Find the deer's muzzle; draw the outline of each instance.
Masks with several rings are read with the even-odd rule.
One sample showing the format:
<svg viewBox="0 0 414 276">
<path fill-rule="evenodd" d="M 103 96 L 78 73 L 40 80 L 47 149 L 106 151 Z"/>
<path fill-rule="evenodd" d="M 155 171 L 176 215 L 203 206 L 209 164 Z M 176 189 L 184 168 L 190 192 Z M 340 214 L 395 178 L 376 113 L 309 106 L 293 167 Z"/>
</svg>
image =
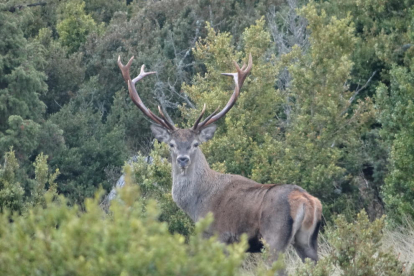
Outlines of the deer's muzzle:
<svg viewBox="0 0 414 276">
<path fill-rule="evenodd" d="M 178 156 L 177 159 L 177 164 L 181 166 L 183 168 L 188 166 L 190 159 L 188 156 Z"/>
</svg>

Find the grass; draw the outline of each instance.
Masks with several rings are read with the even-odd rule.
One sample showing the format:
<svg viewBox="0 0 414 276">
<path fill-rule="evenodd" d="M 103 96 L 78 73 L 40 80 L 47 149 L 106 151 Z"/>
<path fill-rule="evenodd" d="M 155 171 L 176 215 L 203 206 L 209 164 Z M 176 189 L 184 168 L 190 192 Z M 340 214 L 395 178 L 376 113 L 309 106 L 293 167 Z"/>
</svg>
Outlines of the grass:
<svg viewBox="0 0 414 276">
<path fill-rule="evenodd" d="M 414 275 L 414 222 L 408 220 L 403 226 L 392 229 L 385 229 L 382 241 L 382 249 L 384 252 L 388 252 L 392 251 L 398 259 L 404 266 L 402 275 Z M 269 266 L 264 259 L 261 254 L 250 254 L 248 258 L 245 261 L 240 271 L 240 275 L 245 276 L 252 276 L 261 275 L 260 271 L 269 269 Z M 295 271 L 302 265 L 302 262 L 291 245 L 285 253 L 285 258 L 286 272 L 290 275 L 295 275 Z M 329 255 L 333 248 L 328 242 L 325 236 L 322 233 L 319 237 L 319 246 L 318 250 L 320 259 L 322 259 Z M 341 274 L 339 267 L 332 276 L 342 275 Z"/>
<path fill-rule="evenodd" d="M 243 264 L 240 273 L 241 276 L 256 276 L 261 275 L 259 271 L 270 269 L 269 265 L 263 257 L 261 253 L 253 253 L 255 254 L 250 254 Z M 289 246 L 284 255 L 285 261 L 286 271 L 288 275 L 294 275 L 297 268 L 302 265 L 302 261 L 296 253 L 293 246 Z M 319 258 L 324 258 L 332 249 L 325 237 L 326 236 L 319 234 L 319 245 L 318 250 Z M 335 275 L 340 275 L 339 273 Z"/>
<path fill-rule="evenodd" d="M 393 229 L 386 229 L 384 233 L 383 244 L 384 250 L 392 250 L 398 258 L 399 261 L 403 264 L 404 268 L 404 275 L 414 275 L 414 222 L 410 221 L 406 221 L 403 226 Z"/>
</svg>

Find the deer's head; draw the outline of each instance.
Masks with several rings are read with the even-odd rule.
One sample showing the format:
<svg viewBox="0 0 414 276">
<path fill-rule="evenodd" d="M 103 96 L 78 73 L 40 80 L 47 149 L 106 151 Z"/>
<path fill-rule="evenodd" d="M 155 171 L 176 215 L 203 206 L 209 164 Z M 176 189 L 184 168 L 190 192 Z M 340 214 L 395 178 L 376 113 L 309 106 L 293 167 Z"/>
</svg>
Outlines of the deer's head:
<svg viewBox="0 0 414 276">
<path fill-rule="evenodd" d="M 236 73 L 223 73 L 223 75 L 234 77 L 235 85 L 234 91 L 226 106 L 219 112 L 215 111 L 201 122 L 206 108 L 205 104 L 202 111 L 192 128 L 186 129 L 176 128 L 173 122 L 167 119 L 158 105 L 160 116 L 155 115 L 151 110 L 146 107 L 140 98 L 136 90 L 135 85 L 138 81 L 148 75 L 156 73 L 157 72 L 144 72 L 145 65 L 142 65 L 140 74 L 135 78 L 131 80 L 130 75 L 130 68 L 134 57 L 132 57 L 126 65 L 121 64 L 120 57 L 118 59 L 118 65 L 122 72 L 124 79 L 128 85 L 129 94 L 132 100 L 142 112 L 154 122 L 151 126 L 152 132 L 159 141 L 166 143 L 170 146 L 173 162 L 184 172 L 192 163 L 192 161 L 199 150 L 198 146 L 202 143 L 207 141 L 213 137 L 217 126 L 213 123 L 225 115 L 232 107 L 235 103 L 240 93 L 240 90 L 247 76 L 252 68 L 252 57 L 250 53 L 248 65 L 243 65 L 241 69 L 235 61 Z"/>
<path fill-rule="evenodd" d="M 160 126 L 154 124 L 151 125 L 151 129 L 157 140 L 168 144 L 170 148 L 171 153 L 173 162 L 175 161 L 177 166 L 183 171 L 188 168 L 192 164 L 192 160 L 195 160 L 196 154 L 198 153 L 200 144 L 212 138 L 216 129 L 216 125 L 214 124 L 209 125 L 197 131 L 190 129 L 176 129 L 175 131 L 171 132 Z"/>
</svg>

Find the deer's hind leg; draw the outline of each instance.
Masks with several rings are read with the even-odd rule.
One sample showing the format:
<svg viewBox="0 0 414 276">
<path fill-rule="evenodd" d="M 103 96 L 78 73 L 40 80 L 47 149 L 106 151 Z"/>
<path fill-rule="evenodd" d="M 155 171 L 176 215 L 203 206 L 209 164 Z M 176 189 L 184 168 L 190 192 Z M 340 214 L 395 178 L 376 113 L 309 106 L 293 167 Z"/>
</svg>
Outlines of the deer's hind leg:
<svg viewBox="0 0 414 276">
<path fill-rule="evenodd" d="M 315 262 L 319 261 L 318 260 L 317 247 L 317 239 L 319 230 L 320 222 L 318 222 L 312 232 L 306 230 L 302 230 L 302 229 L 297 232 L 294 238 L 294 242 L 293 245 L 295 249 L 301 259 L 302 259 L 303 263 L 307 257 Z"/>
<path fill-rule="evenodd" d="M 265 242 L 269 246 L 270 254 L 270 261 L 276 261 L 279 254 L 284 252 L 290 243 L 292 239 L 293 235 L 292 234 L 295 229 L 294 221 L 290 215 L 289 209 L 289 205 L 279 205 L 275 207 L 277 208 L 272 208 L 271 212 L 263 213 L 261 218 L 260 229 L 260 233 Z M 275 214 L 279 214 L 276 217 Z"/>
<path fill-rule="evenodd" d="M 278 259 L 280 253 L 284 253 L 291 241 L 293 226 L 293 220 L 289 215 L 285 217 L 281 216 L 276 220 L 273 216 L 273 219 L 266 222 L 262 224 L 262 237 L 265 242 L 269 246 L 269 251 L 268 263 L 271 264 Z M 278 276 L 286 276 L 287 274 L 286 270 L 282 270 L 278 272 Z"/>
</svg>

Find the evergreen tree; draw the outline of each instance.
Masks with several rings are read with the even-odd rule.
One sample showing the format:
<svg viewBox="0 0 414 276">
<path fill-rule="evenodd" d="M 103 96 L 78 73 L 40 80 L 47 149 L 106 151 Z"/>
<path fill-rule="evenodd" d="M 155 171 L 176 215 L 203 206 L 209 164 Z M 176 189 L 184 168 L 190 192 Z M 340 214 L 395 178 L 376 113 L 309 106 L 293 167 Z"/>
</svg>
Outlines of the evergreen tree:
<svg viewBox="0 0 414 276">
<path fill-rule="evenodd" d="M 36 38 L 36 40 L 46 48 L 45 55 L 46 64 L 44 68 L 44 71 L 48 78 L 46 82 L 48 86 L 48 92 L 42 95 L 41 94 L 41 99 L 47 106 L 47 113 L 52 114 L 58 111 L 63 106 L 68 103 L 71 98 L 75 97 L 76 93 L 83 82 L 85 78 L 85 69 L 81 61 L 82 57 L 82 53 L 78 52 L 72 54 L 68 54 L 68 49 L 60 44 L 60 42 L 53 39 L 52 30 L 49 28 L 42 28 Z"/>
<path fill-rule="evenodd" d="M 390 88 L 383 84 L 380 85 L 377 92 L 378 107 L 378 119 L 382 126 L 380 134 L 390 149 L 390 160 L 389 173 L 385 180 L 386 184 L 383 189 L 384 200 L 386 204 L 386 208 L 390 220 L 401 223 L 404 220 L 405 216 L 414 218 L 414 209 L 412 204 L 414 196 L 414 177 L 413 173 L 414 169 L 414 131 L 413 127 L 414 121 L 414 87 L 413 83 L 414 79 L 412 68 L 408 69 L 403 67 L 396 66 L 391 71 L 391 84 Z"/>
<path fill-rule="evenodd" d="M 58 185 L 58 191 L 62 193 L 70 199 L 72 203 L 75 202 L 79 204 L 83 202 L 85 198 L 93 196 L 97 189 L 101 186 L 108 190 L 113 183 L 108 183 L 105 173 L 105 169 L 109 167 L 121 167 L 127 157 L 127 150 L 125 146 L 124 129 L 122 125 L 108 126 L 103 121 L 102 114 L 97 112 L 85 102 L 80 102 L 86 98 L 80 97 L 66 105 L 57 113 L 52 116 L 50 120 L 61 128 L 64 133 L 65 143 L 65 147 L 59 155 L 54 157 L 51 162 L 54 168 L 59 168 L 61 173 L 57 179 Z"/>
<path fill-rule="evenodd" d="M 26 210 L 26 205 L 24 201 L 24 191 L 17 179 L 16 175 L 18 171 L 19 166 L 13 150 L 11 150 L 5 154 L 4 159 L 5 160 L 3 166 L 0 166 L 0 213 L 7 211 L 20 213 Z"/>
<path fill-rule="evenodd" d="M 76 52 L 80 46 L 84 44 L 88 35 L 92 32 L 101 32 L 103 26 L 97 25 L 91 16 L 85 13 L 85 2 L 80 0 L 81 1 L 73 1 L 73 0 L 66 3 L 62 3 L 61 12 L 60 10 L 61 17 L 60 21 L 57 25 L 57 29 L 59 36 L 59 40 L 63 46 L 68 47 L 70 53 Z"/>
<path fill-rule="evenodd" d="M 20 160 L 26 160 L 37 146 L 40 127 L 45 109 L 45 105 L 38 97 L 47 91 L 46 76 L 40 69 L 44 62 L 42 54 L 44 50 L 42 46 L 35 42 L 29 42 L 25 39 L 18 19 L 12 14 L 7 11 L 0 11 L 0 124 L 0 155 L 3 155 L 11 146 L 16 145 L 17 155 Z"/>
<path fill-rule="evenodd" d="M 347 0 L 324 2 L 321 6 L 327 9 L 330 14 L 341 18 L 351 13 L 356 30 L 355 34 L 359 39 L 356 44 L 351 58 L 355 64 L 351 76 L 351 87 L 363 86 L 367 87 L 356 96 L 360 98 L 366 95 L 376 95 L 377 110 L 376 114 L 379 124 L 375 125 L 369 134 L 365 136 L 365 146 L 366 156 L 363 169 L 366 173 L 365 186 L 371 186 L 379 197 L 381 190 L 389 220 L 396 222 L 401 222 L 402 217 L 406 215 L 412 216 L 413 211 L 409 203 L 412 199 L 409 162 L 414 156 L 410 149 L 410 141 L 407 137 L 411 118 L 409 113 L 412 96 L 410 85 L 412 75 L 411 70 L 414 51 L 412 46 L 413 8 L 414 1 L 410 0 L 402 1 L 393 0 L 381 1 L 365 1 Z M 368 79 L 372 82 L 367 86 L 362 84 Z"/>
<path fill-rule="evenodd" d="M 224 91 L 229 90 L 229 81 L 218 73 L 232 71 L 232 60 L 238 60 L 251 52 L 254 60 L 254 67 L 235 108 L 222 121 L 215 139 L 203 146 L 207 157 L 215 169 L 244 175 L 262 183 L 287 183 L 300 185 L 323 201 L 325 208 L 325 216 L 329 218 L 333 212 L 343 212 L 347 208 L 349 216 L 364 205 L 360 203 L 357 181 L 361 159 L 359 152 L 363 146 L 361 135 L 371 124 L 373 117 L 373 106 L 369 97 L 351 107 L 353 92 L 343 85 L 349 78 L 353 63 L 350 58 L 356 39 L 353 35 L 353 28 L 349 18 L 338 20 L 334 18 L 329 20 L 324 12 L 318 14 L 314 5 L 309 5 L 301 11 L 308 21 L 311 34 L 309 52 L 303 52 L 297 47 L 287 54 L 276 57 L 271 53 L 270 35 L 264 29 L 264 20 L 259 21 L 244 32 L 243 52 L 235 51 L 230 35 L 226 33 L 216 33 L 211 27 L 206 38 L 197 45 L 195 56 L 206 65 L 207 72 L 206 76 L 197 75 L 193 86 L 186 86 L 185 90 L 200 107 L 205 102 L 211 111 L 218 106 L 223 106 L 228 97 Z M 275 81 L 279 73 L 286 66 L 293 80 L 289 87 L 275 89 Z M 181 109 L 189 115 L 197 113 L 190 110 Z"/>
</svg>

